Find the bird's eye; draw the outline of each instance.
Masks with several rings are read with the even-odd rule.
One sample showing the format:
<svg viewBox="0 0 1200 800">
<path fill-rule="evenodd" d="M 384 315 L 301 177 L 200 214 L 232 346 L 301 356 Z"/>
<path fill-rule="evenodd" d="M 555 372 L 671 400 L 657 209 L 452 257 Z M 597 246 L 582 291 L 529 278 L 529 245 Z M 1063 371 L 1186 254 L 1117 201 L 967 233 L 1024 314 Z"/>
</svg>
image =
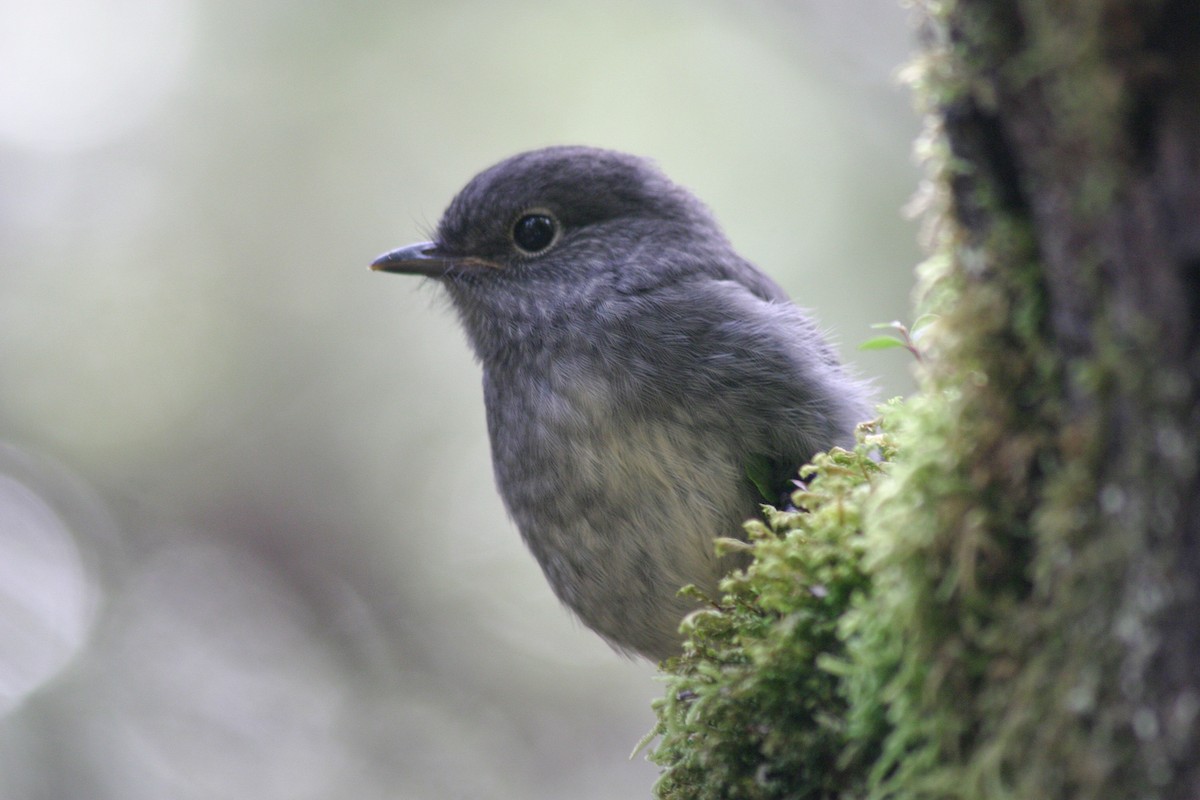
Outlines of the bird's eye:
<svg viewBox="0 0 1200 800">
<path fill-rule="evenodd" d="M 520 250 L 527 254 L 536 254 L 548 249 L 555 239 L 558 231 L 558 225 L 554 218 L 545 213 L 530 213 L 519 218 L 514 225 L 512 232 L 513 241 Z"/>
</svg>

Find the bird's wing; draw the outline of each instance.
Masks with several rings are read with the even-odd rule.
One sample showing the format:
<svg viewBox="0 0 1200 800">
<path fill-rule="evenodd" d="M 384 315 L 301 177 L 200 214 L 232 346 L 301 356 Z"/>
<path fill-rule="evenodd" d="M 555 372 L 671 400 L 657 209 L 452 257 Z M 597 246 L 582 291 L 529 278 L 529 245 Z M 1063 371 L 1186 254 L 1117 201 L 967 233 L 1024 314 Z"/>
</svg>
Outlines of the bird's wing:
<svg viewBox="0 0 1200 800">
<path fill-rule="evenodd" d="M 723 261 L 712 268 L 715 278 L 732 281 L 744 287 L 757 297 L 768 302 L 790 303 L 790 299 L 786 291 L 771 278 L 748 262 L 740 259 L 731 262 Z"/>
<path fill-rule="evenodd" d="M 705 276 L 664 285 L 637 298 L 639 323 L 628 326 L 629 340 L 617 346 L 628 358 L 623 366 L 639 386 L 639 394 L 676 413 L 691 415 L 700 424 L 739 440 L 749 459 L 765 459 L 773 472 L 790 473 L 815 453 L 835 445 L 851 445 L 855 425 L 869 415 L 869 386 L 846 372 L 812 319 L 790 302 L 762 296 L 771 283 L 749 286 L 742 280 L 716 280 Z"/>
</svg>

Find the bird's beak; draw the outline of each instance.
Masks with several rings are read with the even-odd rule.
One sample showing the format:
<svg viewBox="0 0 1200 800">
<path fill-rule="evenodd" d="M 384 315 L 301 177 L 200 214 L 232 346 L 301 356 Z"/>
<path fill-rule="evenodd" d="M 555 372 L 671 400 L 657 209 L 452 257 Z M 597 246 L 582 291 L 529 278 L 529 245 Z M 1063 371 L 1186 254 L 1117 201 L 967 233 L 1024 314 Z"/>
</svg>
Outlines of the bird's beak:
<svg viewBox="0 0 1200 800">
<path fill-rule="evenodd" d="M 430 242 L 420 242 L 385 253 L 374 260 L 370 265 L 371 270 L 402 274 L 412 274 L 433 277 L 442 277 L 453 271 L 462 270 L 495 269 L 500 265 L 478 257 L 449 255 L 438 251 L 436 243 Z"/>
<path fill-rule="evenodd" d="M 385 253 L 376 258 L 370 265 L 371 270 L 405 274 L 413 274 L 437 277 L 445 274 L 453 266 L 453 260 L 437 254 L 435 243 L 429 242 L 420 242 Z"/>
</svg>

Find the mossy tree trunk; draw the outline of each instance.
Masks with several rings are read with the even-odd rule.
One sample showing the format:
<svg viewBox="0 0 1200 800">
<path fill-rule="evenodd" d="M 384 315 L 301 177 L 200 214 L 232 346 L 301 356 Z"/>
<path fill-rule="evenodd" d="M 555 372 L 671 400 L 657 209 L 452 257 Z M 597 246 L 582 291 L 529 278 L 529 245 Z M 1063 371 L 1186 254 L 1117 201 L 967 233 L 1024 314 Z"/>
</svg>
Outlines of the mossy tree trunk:
<svg viewBox="0 0 1200 800">
<path fill-rule="evenodd" d="M 927 0 L 921 10 L 923 51 L 914 82 L 929 119 L 931 261 L 924 271 L 923 300 L 942 315 L 926 378 L 927 434 L 901 481 L 899 509 L 880 508 L 876 537 L 896 536 L 898 551 L 882 559 L 880 598 L 906 641 L 892 717 L 907 753 L 923 750 L 928 766 L 912 767 L 913 788 L 949 796 L 1200 798 L 1200 2 L 1190 0 Z"/>
<path fill-rule="evenodd" d="M 928 123 L 920 148 L 930 171 L 924 189 L 929 257 L 919 270 L 919 310 L 937 319 L 923 329 L 920 391 L 867 429 L 858 450 L 817 457 L 815 479 L 793 499 L 803 512 L 770 515 L 752 539 L 755 562 L 725 583 L 725 598 L 689 620 L 686 652 L 665 666 L 672 676 L 659 709 L 661 743 L 652 757 L 665 768 L 656 790 L 662 798 L 1037 798 L 1200 798 L 1200 0 L 922 0 L 921 52 L 911 78 Z"/>
</svg>

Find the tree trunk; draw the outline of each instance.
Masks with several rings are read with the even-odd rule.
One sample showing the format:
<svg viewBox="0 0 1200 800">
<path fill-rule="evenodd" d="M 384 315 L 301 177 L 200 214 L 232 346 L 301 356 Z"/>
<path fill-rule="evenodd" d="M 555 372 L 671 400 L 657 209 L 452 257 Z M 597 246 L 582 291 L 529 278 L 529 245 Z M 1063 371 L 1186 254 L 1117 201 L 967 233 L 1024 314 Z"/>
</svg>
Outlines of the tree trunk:
<svg viewBox="0 0 1200 800">
<path fill-rule="evenodd" d="M 911 657 L 928 659 L 930 669 L 906 681 L 917 707 L 942 720 L 932 733 L 911 734 L 909 742 L 936 740 L 943 789 L 1015 790 L 1015 797 L 1200 797 L 1200 146 L 1200 4 L 1194 0 L 961 0 L 925 3 L 919 91 L 931 124 L 933 267 L 926 270 L 924 297 L 944 314 L 925 390 L 951 393 L 955 426 L 949 442 L 930 437 L 952 482 L 909 482 L 935 531 L 895 564 L 934 609 L 917 612 Z M 892 514 L 890 527 L 915 520 Z"/>
<path fill-rule="evenodd" d="M 922 54 L 910 72 L 928 124 L 920 149 L 930 169 L 924 191 L 929 259 L 919 270 L 918 304 L 938 320 L 922 329 L 921 391 L 901 405 L 892 405 L 856 451 L 819 457 L 814 481 L 795 500 L 802 513 L 768 515 L 772 535 L 753 535 L 755 562 L 727 582 L 724 600 L 689 621 L 689 643 L 660 704 L 659 797 L 695 798 L 1200 798 L 1200 0 L 923 0 Z"/>
</svg>

